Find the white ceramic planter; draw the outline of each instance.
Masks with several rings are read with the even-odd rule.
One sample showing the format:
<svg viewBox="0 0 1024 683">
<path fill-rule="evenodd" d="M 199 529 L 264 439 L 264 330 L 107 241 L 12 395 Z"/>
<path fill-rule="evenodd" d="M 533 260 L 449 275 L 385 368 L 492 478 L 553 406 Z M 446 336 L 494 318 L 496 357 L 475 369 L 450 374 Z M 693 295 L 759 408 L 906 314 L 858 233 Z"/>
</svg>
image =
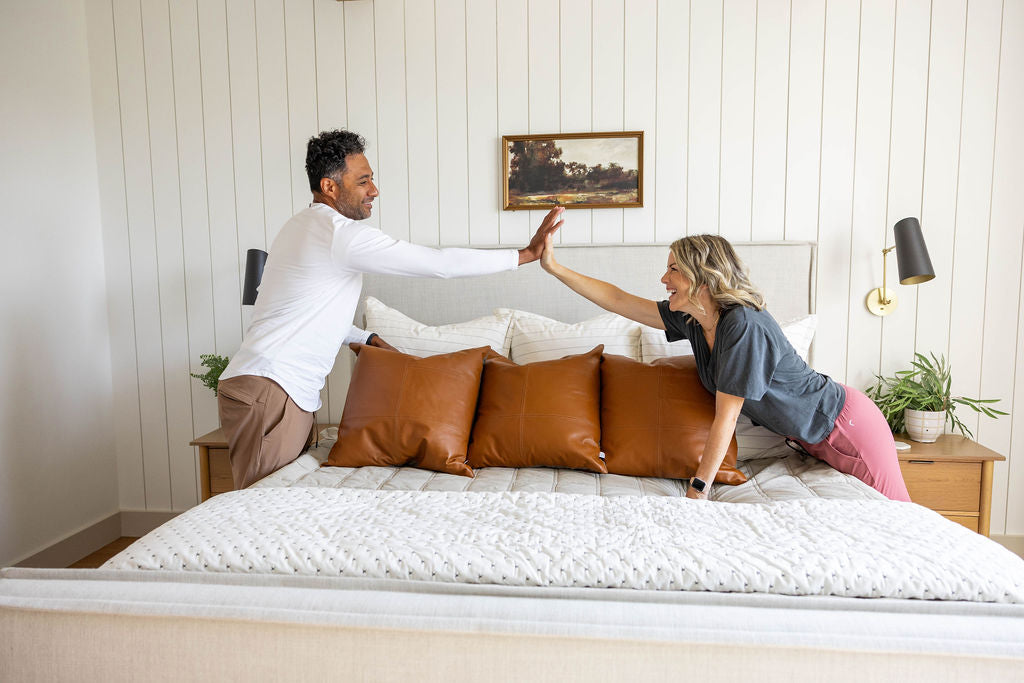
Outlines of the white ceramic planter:
<svg viewBox="0 0 1024 683">
<path fill-rule="evenodd" d="M 904 412 L 905 425 L 908 436 L 915 441 L 927 443 L 935 442 L 943 432 L 946 419 L 946 413 L 937 411 L 920 411 L 907 408 Z"/>
</svg>

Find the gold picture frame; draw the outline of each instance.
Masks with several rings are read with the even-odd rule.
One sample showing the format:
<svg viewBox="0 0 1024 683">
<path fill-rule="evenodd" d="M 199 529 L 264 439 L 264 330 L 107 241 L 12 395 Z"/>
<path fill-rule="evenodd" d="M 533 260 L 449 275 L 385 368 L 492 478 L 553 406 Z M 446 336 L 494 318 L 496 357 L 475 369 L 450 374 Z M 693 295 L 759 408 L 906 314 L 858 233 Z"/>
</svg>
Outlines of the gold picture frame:
<svg viewBox="0 0 1024 683">
<path fill-rule="evenodd" d="M 561 205 L 568 209 L 627 208 L 643 206 L 643 131 L 620 132 L 569 133 L 522 135 L 507 135 L 502 137 L 503 210 L 545 210 Z"/>
</svg>

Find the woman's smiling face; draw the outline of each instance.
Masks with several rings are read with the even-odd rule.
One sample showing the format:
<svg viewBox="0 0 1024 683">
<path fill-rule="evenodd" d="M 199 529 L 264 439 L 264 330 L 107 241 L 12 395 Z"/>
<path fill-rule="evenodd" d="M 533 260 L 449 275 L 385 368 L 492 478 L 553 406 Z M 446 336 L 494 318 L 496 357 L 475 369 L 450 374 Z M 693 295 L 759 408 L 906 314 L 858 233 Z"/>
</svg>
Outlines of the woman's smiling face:
<svg viewBox="0 0 1024 683">
<path fill-rule="evenodd" d="M 678 268 L 673 254 L 670 252 L 668 257 L 667 268 L 666 272 L 661 279 L 669 294 L 669 309 L 673 311 L 691 312 L 687 309 L 691 301 L 689 294 L 691 282 Z"/>
</svg>

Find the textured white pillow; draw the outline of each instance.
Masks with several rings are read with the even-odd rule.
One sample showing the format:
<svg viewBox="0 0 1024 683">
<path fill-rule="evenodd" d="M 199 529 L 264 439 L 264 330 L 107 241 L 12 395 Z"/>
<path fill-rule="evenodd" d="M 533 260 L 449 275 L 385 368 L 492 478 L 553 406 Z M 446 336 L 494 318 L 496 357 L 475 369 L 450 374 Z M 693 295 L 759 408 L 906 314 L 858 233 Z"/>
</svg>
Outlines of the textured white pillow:
<svg viewBox="0 0 1024 683">
<path fill-rule="evenodd" d="M 737 460 L 742 461 L 773 457 L 786 457 L 796 452 L 786 444 L 784 436 L 778 435 L 763 427 L 754 425 L 748 417 L 741 415 L 737 418 L 736 435 L 738 449 Z"/>
<path fill-rule="evenodd" d="M 661 358 L 693 354 L 689 340 L 681 340 L 670 343 L 666 340 L 665 331 L 642 325 L 641 340 L 641 351 L 643 362 L 649 362 L 656 359 Z M 813 314 L 786 321 L 780 324 L 781 329 L 800 357 L 806 361 L 811 343 L 816 330 L 817 316 Z"/>
<path fill-rule="evenodd" d="M 583 322 L 573 324 L 565 323 L 524 311 L 496 308 L 495 313 L 514 313 L 511 328 L 511 360 L 520 364 L 558 359 L 568 355 L 584 353 L 603 343 L 605 353 L 623 355 L 635 360 L 640 360 L 640 325 L 635 322 L 613 313 L 604 314 Z"/>
<path fill-rule="evenodd" d="M 375 333 L 403 353 L 423 357 L 447 353 L 470 348 L 489 346 L 506 357 L 509 353 L 511 312 L 507 310 L 468 321 L 437 326 L 429 326 L 416 321 L 397 310 L 389 307 L 374 297 L 366 297 L 365 304 L 366 329 Z"/>
<path fill-rule="evenodd" d="M 693 354 L 690 342 L 685 339 L 669 343 L 665 335 L 665 331 L 643 325 L 641 329 L 641 359 L 646 363 L 662 358 L 689 355 Z"/>
</svg>

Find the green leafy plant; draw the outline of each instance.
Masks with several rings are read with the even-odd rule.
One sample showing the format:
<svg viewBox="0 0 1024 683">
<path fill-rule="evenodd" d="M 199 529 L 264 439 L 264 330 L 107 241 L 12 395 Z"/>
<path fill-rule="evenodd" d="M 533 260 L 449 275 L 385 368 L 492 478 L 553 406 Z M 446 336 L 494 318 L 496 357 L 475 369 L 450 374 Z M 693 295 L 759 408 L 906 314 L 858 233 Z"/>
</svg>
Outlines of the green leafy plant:
<svg viewBox="0 0 1024 683">
<path fill-rule="evenodd" d="M 230 358 L 214 354 L 200 354 L 201 365 L 209 369 L 204 373 L 190 373 L 191 377 L 195 378 L 201 381 L 204 385 L 212 390 L 216 396 L 220 376 L 228 364 Z"/>
<path fill-rule="evenodd" d="M 915 353 L 915 357 L 911 364 L 913 369 L 898 371 L 891 377 L 876 376 L 876 383 L 865 392 L 877 405 L 885 417 L 892 431 L 896 433 L 905 431 L 904 409 L 941 412 L 946 413 L 946 420 L 962 433 L 973 438 L 971 431 L 955 414 L 956 406 L 962 405 L 993 418 L 1007 413 L 987 406 L 1001 399 L 975 399 L 951 395 L 951 369 L 943 356 L 937 357 L 930 353 L 930 359 L 921 353 Z"/>
</svg>

